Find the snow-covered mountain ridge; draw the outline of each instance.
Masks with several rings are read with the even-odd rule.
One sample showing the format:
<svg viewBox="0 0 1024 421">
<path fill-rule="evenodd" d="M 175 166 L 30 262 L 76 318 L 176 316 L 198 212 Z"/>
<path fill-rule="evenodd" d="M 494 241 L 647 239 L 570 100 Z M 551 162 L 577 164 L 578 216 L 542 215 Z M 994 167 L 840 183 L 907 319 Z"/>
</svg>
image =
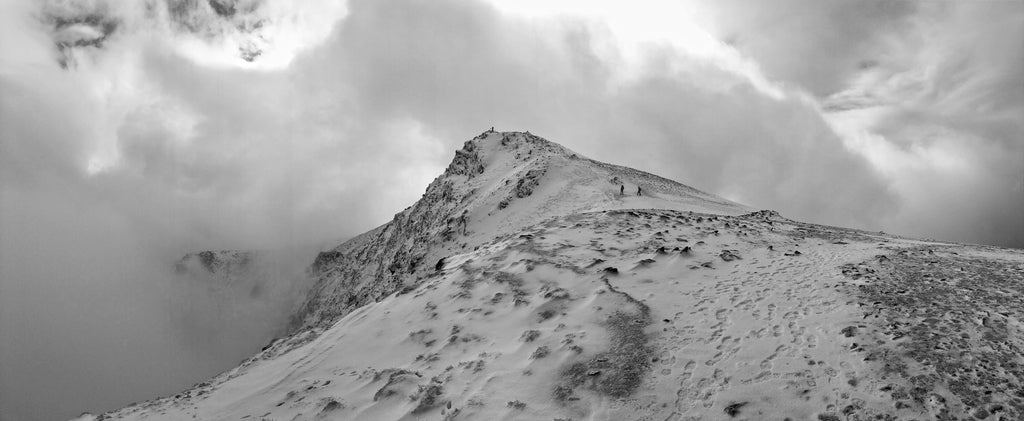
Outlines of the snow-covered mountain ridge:
<svg viewBox="0 0 1024 421">
<path fill-rule="evenodd" d="M 590 211 L 644 207 L 711 212 L 733 215 L 751 211 L 746 207 L 652 174 L 587 159 L 557 144 L 528 133 L 488 131 L 466 142 L 442 175 L 431 183 L 420 200 L 394 217 L 392 221 L 319 255 L 312 268 L 317 281 L 303 309 L 296 314 L 293 324 L 295 329 L 327 327 L 353 309 L 378 300 L 400 289 L 414 287 L 443 258 L 451 254 L 470 250 L 488 241 L 551 217 Z M 638 185 L 643 189 L 643 196 L 634 195 Z M 625 186 L 625 195 L 619 195 L 620 186 Z"/>
<path fill-rule="evenodd" d="M 751 212 L 747 208 L 643 172 L 592 161 L 527 133 L 487 133 L 468 142 L 415 205 L 397 214 L 391 222 L 319 255 L 311 270 L 318 279 L 295 323 L 295 334 L 275 341 L 239 366 L 184 392 L 83 419 L 252 420 L 346 419 L 543 420 L 860 420 L 959 419 L 1016 420 L 1024 416 L 1024 251 L 904 239 L 884 234 L 791 221 L 772 211 Z"/>
</svg>

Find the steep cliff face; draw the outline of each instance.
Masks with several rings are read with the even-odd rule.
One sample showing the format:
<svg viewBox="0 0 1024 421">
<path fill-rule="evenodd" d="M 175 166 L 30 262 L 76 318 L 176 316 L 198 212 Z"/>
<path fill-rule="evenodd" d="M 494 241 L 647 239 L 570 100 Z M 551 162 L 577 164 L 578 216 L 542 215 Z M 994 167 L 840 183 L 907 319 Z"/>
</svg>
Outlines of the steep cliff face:
<svg viewBox="0 0 1024 421">
<path fill-rule="evenodd" d="M 526 132 L 488 132 L 465 142 L 443 174 L 434 180 L 415 204 L 399 213 L 389 222 L 317 256 L 310 270 L 316 281 L 303 306 L 292 318 L 291 329 L 325 328 L 354 309 L 380 300 L 394 292 L 415 287 L 427 275 L 443 265 L 442 259 L 454 253 L 472 250 L 479 245 L 550 217 L 588 211 L 641 207 L 704 211 L 726 214 L 740 214 L 750 209 L 667 179 L 632 169 L 591 160 L 561 146 Z M 642 186 L 646 195 L 635 197 L 636 186 Z M 628 195 L 620 195 L 620 186 L 625 186 Z"/>
</svg>

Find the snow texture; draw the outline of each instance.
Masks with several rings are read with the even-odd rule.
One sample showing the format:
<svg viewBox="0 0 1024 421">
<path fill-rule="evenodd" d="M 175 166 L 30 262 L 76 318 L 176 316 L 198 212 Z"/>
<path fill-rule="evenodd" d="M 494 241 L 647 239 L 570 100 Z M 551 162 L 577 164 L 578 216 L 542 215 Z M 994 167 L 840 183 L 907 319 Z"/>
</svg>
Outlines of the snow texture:
<svg viewBox="0 0 1024 421">
<path fill-rule="evenodd" d="M 234 420 L 351 419 L 736 420 L 1017 419 L 1024 417 L 1024 298 L 1024 253 L 1018 250 L 922 241 L 789 220 L 772 211 L 753 212 L 748 208 L 644 172 L 593 161 L 531 134 L 487 132 L 468 142 L 418 202 L 382 226 L 319 255 L 310 269 L 318 278 L 288 337 L 276 340 L 240 366 L 181 393 L 83 419 L 229 419 Z"/>
</svg>

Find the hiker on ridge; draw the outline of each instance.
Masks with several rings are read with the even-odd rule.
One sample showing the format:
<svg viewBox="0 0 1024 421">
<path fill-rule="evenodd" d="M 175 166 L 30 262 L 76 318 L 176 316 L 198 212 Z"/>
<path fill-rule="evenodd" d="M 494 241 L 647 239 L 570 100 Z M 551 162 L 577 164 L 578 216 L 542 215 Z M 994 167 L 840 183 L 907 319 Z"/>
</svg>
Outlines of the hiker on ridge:
<svg viewBox="0 0 1024 421">
<path fill-rule="evenodd" d="M 638 184 L 637 188 L 637 192 L 636 195 L 639 196 L 643 195 L 642 194 L 642 189 Z"/>
</svg>

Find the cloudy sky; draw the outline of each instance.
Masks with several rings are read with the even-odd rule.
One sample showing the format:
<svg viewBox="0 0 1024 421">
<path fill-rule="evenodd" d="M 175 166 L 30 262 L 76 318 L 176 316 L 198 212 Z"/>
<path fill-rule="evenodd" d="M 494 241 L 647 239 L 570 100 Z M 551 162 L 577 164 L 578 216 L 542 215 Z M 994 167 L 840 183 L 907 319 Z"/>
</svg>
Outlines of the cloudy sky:
<svg viewBox="0 0 1024 421">
<path fill-rule="evenodd" d="M 954 241 L 1024 248 L 1024 1 L 706 0 L 603 2 L 588 0 L 145 0 L 0 0 L 0 345 L 0 417 L 30 414 L 55 404 L 30 399 L 67 365 L 81 368 L 66 377 L 124 380 L 100 368 L 85 370 L 94 356 L 110 352 L 82 335 L 82 352 L 73 347 L 34 366 L 16 358 L 57 347 L 69 332 L 83 332 L 85 320 L 121 321 L 135 310 L 100 310 L 118 296 L 144 310 L 147 303 L 175 302 L 148 271 L 193 249 L 275 248 L 330 244 L 383 223 L 415 200 L 463 142 L 486 129 L 528 130 L 596 159 L 646 170 L 755 207 L 777 210 L 794 219 Z M 68 400 L 61 411 L 110 409 L 127 395 L 174 391 L 184 385 L 127 385 L 117 397 L 74 394 L 82 385 L 66 378 Z M 129 328 L 109 339 L 138 354 L 133 337 Z M 227 345 L 235 359 L 250 351 Z M 33 347 L 14 348 L 28 337 Z"/>
</svg>

